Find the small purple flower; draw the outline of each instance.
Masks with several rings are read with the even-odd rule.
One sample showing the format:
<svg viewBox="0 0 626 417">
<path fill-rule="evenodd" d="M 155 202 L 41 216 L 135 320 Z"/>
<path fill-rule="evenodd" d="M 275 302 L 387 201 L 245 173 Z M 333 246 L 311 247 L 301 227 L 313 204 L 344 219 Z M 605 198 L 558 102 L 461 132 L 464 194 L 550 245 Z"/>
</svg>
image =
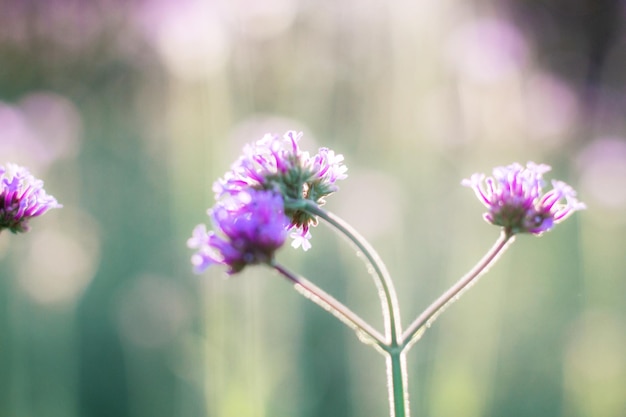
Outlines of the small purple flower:
<svg viewBox="0 0 626 417">
<path fill-rule="evenodd" d="M 197 225 L 187 243 L 189 247 L 198 251 L 192 256 L 192 262 L 196 273 L 201 273 L 213 264 L 221 264 L 229 267 L 228 274 L 233 274 L 239 272 L 247 265 L 266 263 L 272 260 L 275 251 L 283 245 L 286 239 L 289 221 L 284 212 L 284 206 L 282 196 L 272 191 L 266 191 L 249 188 L 226 198 L 217 203 L 208 213 L 219 234 L 207 230 L 204 224 Z"/>
<path fill-rule="evenodd" d="M 14 233 L 25 232 L 29 230 L 28 222 L 31 218 L 39 216 L 53 208 L 58 208 L 62 207 L 53 196 L 47 195 L 43 187 L 43 181 L 39 180 L 32 176 L 26 168 L 10 163 L 5 166 L 0 165 L 0 231 L 7 229 Z"/>
<path fill-rule="evenodd" d="M 309 227 L 317 225 L 317 219 L 301 209 L 301 200 L 310 200 L 319 205 L 323 205 L 327 196 L 338 190 L 336 182 L 347 177 L 347 168 L 343 163 L 344 157 L 327 148 L 320 148 L 317 154 L 312 156 L 300 149 L 298 143 L 303 134 L 289 130 L 282 138 L 268 133 L 255 143 L 246 145 L 242 156 L 232 165 L 231 169 L 212 186 L 217 200 L 229 195 L 234 195 L 248 188 L 276 191 L 284 198 L 285 213 L 290 219 L 289 229 L 294 240 L 292 246 L 297 247 L 301 246 L 306 251 L 312 245 L 308 242 L 310 238 Z"/>
<path fill-rule="evenodd" d="M 498 167 L 493 170 L 493 176 L 485 179 L 485 175 L 480 173 L 473 174 L 470 178 L 462 181 L 462 185 L 472 188 L 481 202 L 488 208 L 488 212 L 484 214 L 484 218 L 490 223 L 504 227 L 508 233 L 528 233 L 539 235 L 548 230 L 577 210 L 585 209 L 585 205 L 576 199 L 576 192 L 568 185 L 563 182 L 552 180 L 553 189 L 543 194 L 543 188 L 545 184 L 542 176 L 552 168 L 548 165 L 529 162 L 525 168 L 517 163 L 504 167 Z"/>
</svg>

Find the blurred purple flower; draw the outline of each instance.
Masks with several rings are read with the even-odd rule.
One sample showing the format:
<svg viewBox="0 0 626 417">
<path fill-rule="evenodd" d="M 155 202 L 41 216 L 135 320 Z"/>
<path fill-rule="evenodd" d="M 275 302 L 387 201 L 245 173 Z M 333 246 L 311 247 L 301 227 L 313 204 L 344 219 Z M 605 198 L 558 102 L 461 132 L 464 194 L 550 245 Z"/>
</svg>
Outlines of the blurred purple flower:
<svg viewBox="0 0 626 417">
<path fill-rule="evenodd" d="M 81 117 L 76 106 L 65 97 L 51 92 L 37 91 L 28 94 L 22 97 L 17 104 L 12 104 L 0 102 L 0 152 L 6 160 L 18 160 L 33 169 L 43 170 L 57 160 L 77 155 L 81 135 L 82 125 Z"/>
<path fill-rule="evenodd" d="M 284 212 L 283 198 L 275 192 L 258 190 L 249 188 L 231 196 L 217 203 L 209 212 L 215 227 L 219 230 L 220 234 L 211 231 L 207 232 L 205 224 L 199 224 L 194 230 L 192 236 L 187 243 L 189 247 L 198 251 L 192 256 L 192 262 L 196 273 L 201 273 L 213 264 L 221 264 L 229 267 L 228 274 L 233 274 L 241 271 L 245 266 L 249 265 L 269 262 L 273 257 L 275 251 L 283 245 L 286 239 L 289 221 Z"/>
<path fill-rule="evenodd" d="M 474 174 L 468 179 L 463 180 L 461 184 L 472 188 L 481 202 L 488 208 L 488 212 L 484 214 L 484 218 L 492 224 L 504 227 L 508 233 L 528 233 L 539 235 L 548 230 L 577 210 L 585 209 L 585 205 L 576 199 L 576 193 L 573 188 L 563 182 L 552 180 L 553 189 L 543 194 L 544 181 L 542 175 L 552 168 L 548 165 L 529 162 L 526 168 L 517 163 L 504 167 L 498 167 L 493 170 L 493 176 L 485 179 L 485 175 L 481 173 Z"/>
<path fill-rule="evenodd" d="M 310 238 L 309 227 L 317 224 L 317 219 L 301 209 L 302 200 L 308 200 L 320 205 L 325 204 L 325 197 L 338 190 L 336 182 L 347 177 L 347 168 L 343 163 L 344 157 L 327 148 L 320 148 L 315 156 L 300 150 L 298 143 L 303 133 L 288 131 L 283 138 L 268 133 L 255 143 L 246 145 L 242 155 L 225 175 L 214 184 L 213 188 L 217 199 L 236 194 L 248 188 L 271 190 L 278 193 L 284 198 L 285 212 L 291 222 L 289 227 L 294 238 L 292 246 L 301 247 L 306 251 L 312 245 L 308 242 Z"/>
<path fill-rule="evenodd" d="M 453 31 L 447 46 L 448 57 L 454 68 L 458 70 L 461 76 L 480 83 L 492 83 L 501 81 L 522 69 L 528 58 L 528 47 L 527 42 L 522 33 L 509 21 L 497 18 L 479 18 L 460 25 L 457 29 Z"/>
<path fill-rule="evenodd" d="M 0 165 L 0 231 L 7 229 L 14 233 L 29 231 L 28 221 L 32 218 L 42 215 L 50 209 L 62 207 L 53 196 L 47 195 L 43 187 L 43 181 L 39 180 L 32 176 L 26 168 L 10 163 L 5 166 Z"/>
</svg>

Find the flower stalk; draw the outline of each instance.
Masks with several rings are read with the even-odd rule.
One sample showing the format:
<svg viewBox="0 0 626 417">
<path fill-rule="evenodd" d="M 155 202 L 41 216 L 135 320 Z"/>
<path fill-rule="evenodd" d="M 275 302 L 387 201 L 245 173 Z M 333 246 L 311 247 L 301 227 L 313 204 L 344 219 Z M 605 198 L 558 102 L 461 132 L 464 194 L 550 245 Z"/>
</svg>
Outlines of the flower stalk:
<svg viewBox="0 0 626 417">
<path fill-rule="evenodd" d="M 268 264 L 292 283 L 299 292 L 325 310 L 330 312 L 351 328 L 356 331 L 360 339 L 369 344 L 373 344 L 379 349 L 384 350 L 385 343 L 384 338 L 379 332 L 366 322 L 359 316 L 339 301 L 308 280 L 301 276 L 292 272 L 274 260 Z"/>
<path fill-rule="evenodd" d="M 388 352 L 386 360 L 386 365 L 388 374 L 389 388 L 390 417 L 410 417 L 410 413 L 408 389 L 408 376 L 406 362 L 406 349 L 400 348 Z"/>
<path fill-rule="evenodd" d="M 461 294 L 472 286 L 482 274 L 484 274 L 514 240 L 514 234 L 503 230 L 499 238 L 490 250 L 485 255 L 467 274 L 462 277 L 451 287 L 425 309 L 407 328 L 402 336 L 402 348 L 408 350 L 423 334 L 426 328 L 430 326 L 435 320 L 448 306 L 459 298 Z"/>
<path fill-rule="evenodd" d="M 403 332 L 399 320 L 399 308 L 394 285 L 384 264 L 376 252 L 366 240 L 347 223 L 339 217 L 312 204 L 306 204 L 305 208 L 308 212 L 321 218 L 326 221 L 353 242 L 372 266 L 375 273 L 374 277 L 380 294 L 382 307 L 387 319 L 385 343 L 378 346 L 385 352 L 388 378 L 390 417 L 410 417 L 410 411 L 408 389 L 408 378 L 406 364 L 406 353 L 425 331 L 445 309 L 476 282 L 480 276 L 484 274 L 514 240 L 514 234 L 510 231 L 503 229 L 499 238 L 483 258 L 464 276 L 426 308 Z M 397 333 L 391 330 L 396 329 Z"/>
<path fill-rule="evenodd" d="M 330 224 L 351 241 L 355 245 L 371 266 L 374 272 L 373 276 L 377 287 L 383 312 L 383 316 L 385 325 L 385 333 L 386 343 L 390 346 L 398 346 L 401 332 L 399 305 L 394 285 L 389 273 L 385 265 L 378 254 L 367 240 L 351 226 L 339 217 L 310 202 L 306 202 L 304 209 L 311 214 L 318 216 Z"/>
</svg>

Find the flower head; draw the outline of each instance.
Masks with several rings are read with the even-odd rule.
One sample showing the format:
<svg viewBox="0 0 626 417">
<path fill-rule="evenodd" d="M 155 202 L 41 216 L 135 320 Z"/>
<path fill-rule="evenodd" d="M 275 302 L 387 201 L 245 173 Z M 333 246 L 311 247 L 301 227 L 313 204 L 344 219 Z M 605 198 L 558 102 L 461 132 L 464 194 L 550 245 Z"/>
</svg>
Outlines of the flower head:
<svg viewBox="0 0 626 417">
<path fill-rule="evenodd" d="M 480 173 L 474 174 L 468 179 L 463 180 L 462 184 L 472 188 L 479 199 L 489 210 L 483 216 L 490 223 L 504 227 L 509 233 L 529 233 L 538 235 L 548 230 L 577 210 L 584 209 L 585 205 L 576 199 L 576 193 L 573 188 L 563 182 L 552 180 L 553 189 L 544 194 L 542 188 L 546 185 L 542 175 L 552 169 L 548 165 L 529 162 L 525 169 L 522 165 L 515 163 L 505 167 L 498 167 L 493 170 L 493 176 L 485 179 L 485 175 Z"/>
<path fill-rule="evenodd" d="M 229 267 L 228 273 L 233 274 L 239 272 L 247 265 L 269 262 L 273 257 L 275 251 L 283 245 L 286 239 L 289 221 L 284 212 L 283 197 L 272 191 L 257 190 L 249 188 L 220 201 L 208 212 L 219 234 L 211 231 L 207 232 L 205 224 L 198 225 L 194 230 L 192 236 L 187 243 L 189 247 L 198 250 L 191 259 L 197 273 L 201 273 L 213 264 L 221 264 Z"/>
<path fill-rule="evenodd" d="M 225 175 L 214 184 L 213 189 L 218 200 L 226 196 L 236 194 L 245 189 L 269 190 L 279 193 L 284 199 L 285 213 L 290 219 L 289 227 L 296 239 L 291 246 L 302 246 L 305 251 L 310 247 L 310 238 L 309 227 L 317 224 L 316 218 L 300 208 L 303 199 L 312 201 L 319 205 L 323 205 L 327 196 L 338 190 L 336 182 L 347 177 L 347 168 L 343 163 L 343 156 L 327 148 L 320 148 L 314 156 L 300 149 L 298 143 L 303 134 L 289 130 L 282 138 L 268 133 L 255 143 L 246 145 L 243 154 Z"/>
<path fill-rule="evenodd" d="M 43 181 L 39 180 L 32 176 L 26 168 L 10 163 L 5 166 L 0 165 L 0 231 L 7 229 L 14 233 L 29 231 L 28 221 L 32 218 L 42 215 L 50 209 L 62 207 L 55 198 L 47 194 L 43 187 Z"/>
</svg>

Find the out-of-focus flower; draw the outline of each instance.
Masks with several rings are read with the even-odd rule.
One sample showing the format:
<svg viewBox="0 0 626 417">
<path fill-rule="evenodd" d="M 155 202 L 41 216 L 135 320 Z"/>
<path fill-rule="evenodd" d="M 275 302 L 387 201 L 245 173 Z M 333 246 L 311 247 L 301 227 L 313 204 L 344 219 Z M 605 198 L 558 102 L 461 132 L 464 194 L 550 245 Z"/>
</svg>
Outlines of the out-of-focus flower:
<svg viewBox="0 0 626 417">
<path fill-rule="evenodd" d="M 139 29 L 143 31 L 148 41 L 153 45 L 166 67 L 174 76 L 184 80 L 192 81 L 203 80 L 214 76 L 224 69 L 231 55 L 232 43 L 232 34 L 228 27 L 219 6 L 213 2 L 198 0 L 147 0 L 136 2 L 137 7 L 133 16 Z"/>
<path fill-rule="evenodd" d="M 493 176 L 485 179 L 485 175 L 481 173 L 474 174 L 468 179 L 463 180 L 462 184 L 472 188 L 479 199 L 489 210 L 483 216 L 490 223 L 504 227 L 508 233 L 531 233 L 537 235 L 549 230 L 557 223 L 563 220 L 576 210 L 584 209 L 585 205 L 576 199 L 576 193 L 573 188 L 563 182 L 552 180 L 553 189 L 543 194 L 544 185 L 543 174 L 552 169 L 548 165 L 529 162 L 525 168 L 517 163 L 504 167 L 498 167 L 493 170 Z"/>
<path fill-rule="evenodd" d="M 613 137 L 598 137 L 582 150 L 578 156 L 577 163 L 580 173 L 580 187 L 588 198 L 592 200 L 592 204 L 618 213 L 619 221 L 626 221 L 622 214 L 626 206 L 626 149 L 626 138 L 617 136 Z"/>
<path fill-rule="evenodd" d="M 217 199 L 238 193 L 242 190 L 250 188 L 274 191 L 284 197 L 285 213 L 291 221 L 290 228 L 296 238 L 291 246 L 307 249 L 311 247 L 309 242 L 304 243 L 302 239 L 310 239 L 309 227 L 317 224 L 317 219 L 301 209 L 302 200 L 310 200 L 319 205 L 323 205 L 327 196 L 338 190 L 337 181 L 347 177 L 347 168 L 343 163 L 344 157 L 327 148 L 320 148 L 314 156 L 300 150 L 298 143 L 303 133 L 289 131 L 281 138 L 275 135 L 267 134 L 255 143 L 246 145 L 242 156 L 232 165 L 231 169 L 212 186 Z"/>
<path fill-rule="evenodd" d="M 527 42 L 517 28 L 508 21 L 495 18 L 481 18 L 461 25 L 453 32 L 447 47 L 448 55 L 451 63 L 461 76 L 472 81 L 485 84 L 499 82 L 514 74 L 522 68 L 527 60 L 528 50 Z"/>
<path fill-rule="evenodd" d="M 35 178 L 26 168 L 10 163 L 5 166 L 0 165 L 0 231 L 7 229 L 14 233 L 29 231 L 28 221 L 32 218 L 42 215 L 50 209 L 62 207 L 53 196 L 47 195 L 43 187 L 43 181 Z"/>
<path fill-rule="evenodd" d="M 269 262 L 273 257 L 275 251 L 283 245 L 286 239 L 289 221 L 284 212 L 284 206 L 282 197 L 273 191 L 257 190 L 251 188 L 241 191 L 218 202 L 209 212 L 215 227 L 219 230 L 220 234 L 207 230 L 204 224 L 197 225 L 187 243 L 190 248 L 198 250 L 191 259 L 196 273 L 201 273 L 210 266 L 216 264 L 221 264 L 229 267 L 228 273 L 233 274 L 241 271 L 245 266 L 249 265 Z"/>
<path fill-rule="evenodd" d="M 63 96 L 54 93 L 43 91 L 29 93 L 24 96 L 15 104 L 0 102 L 0 154 L 7 160 L 18 160 L 32 169 L 43 170 L 59 159 L 74 157 L 78 152 L 82 128 L 82 121 L 78 110 L 72 102 Z"/>
</svg>

